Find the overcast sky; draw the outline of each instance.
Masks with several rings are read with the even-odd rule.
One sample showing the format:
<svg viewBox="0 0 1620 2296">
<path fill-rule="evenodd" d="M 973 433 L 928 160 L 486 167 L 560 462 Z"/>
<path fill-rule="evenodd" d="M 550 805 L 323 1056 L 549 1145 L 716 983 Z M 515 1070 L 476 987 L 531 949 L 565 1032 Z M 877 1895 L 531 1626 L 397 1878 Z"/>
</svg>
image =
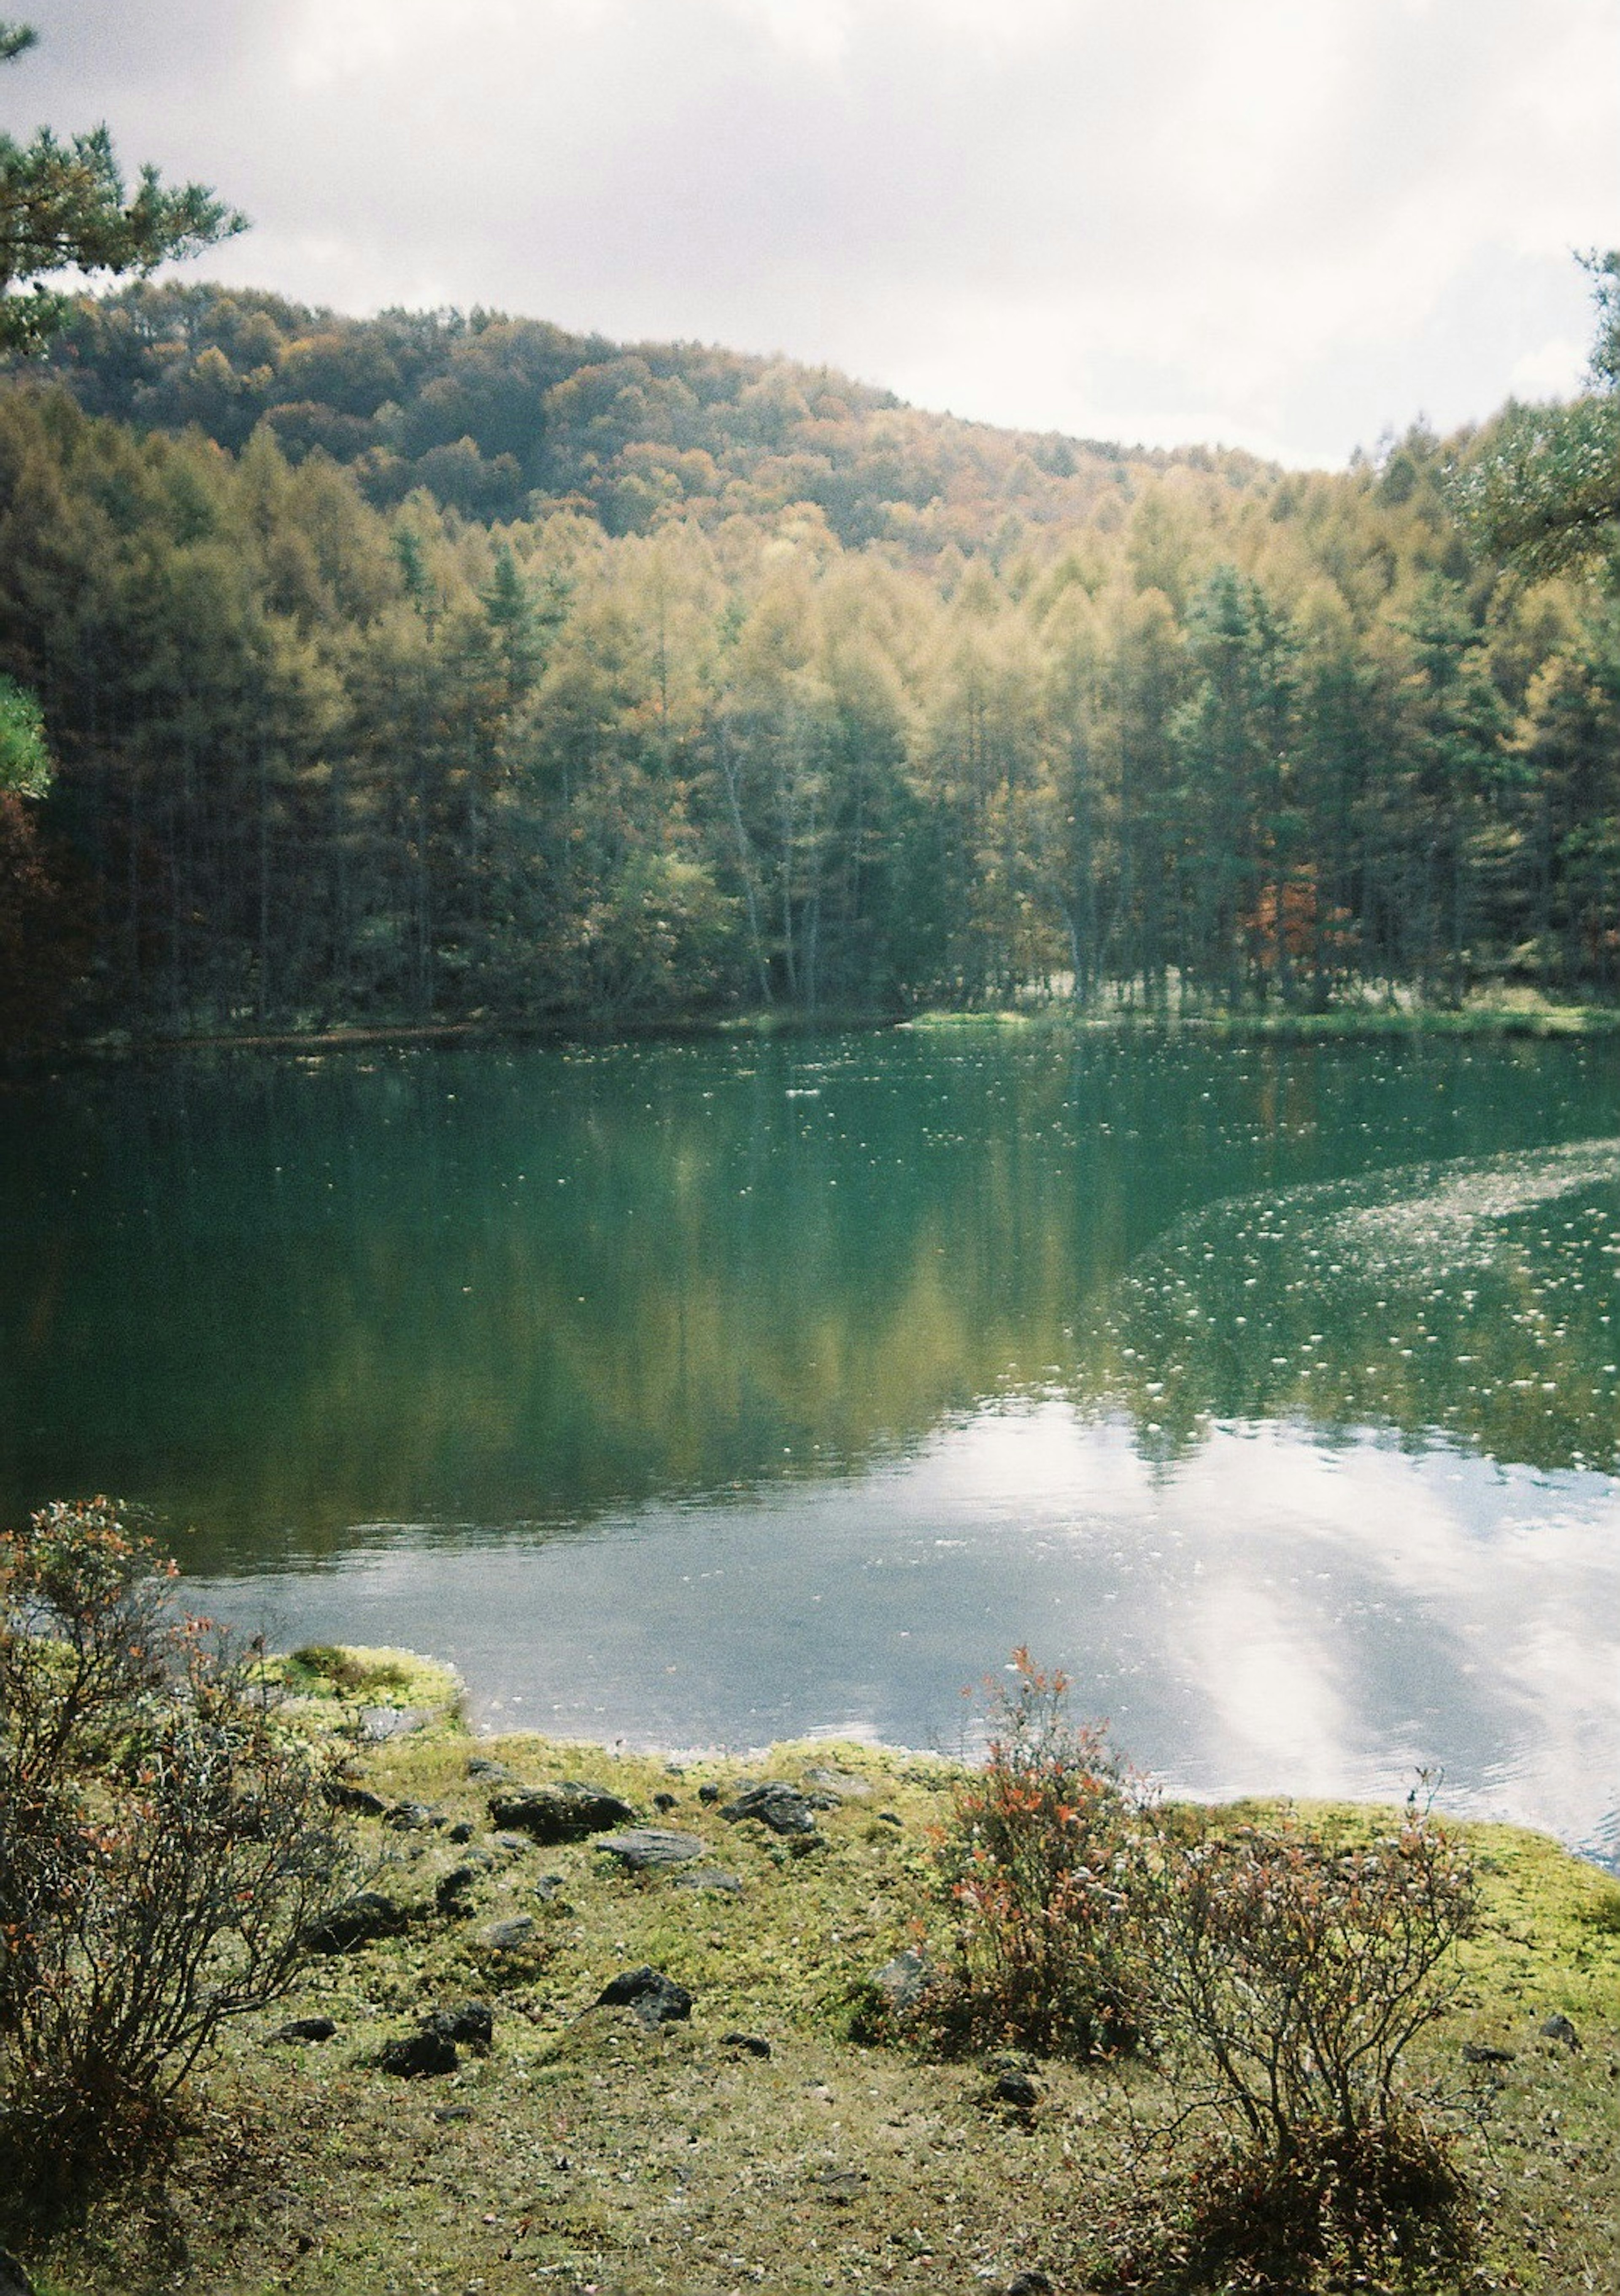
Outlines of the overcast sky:
<svg viewBox="0 0 1620 2296">
<path fill-rule="evenodd" d="M 121 160 L 211 182 L 254 217 L 254 230 L 195 268 L 356 314 L 390 305 L 484 304 L 625 339 L 694 339 L 839 366 L 923 406 L 999 422 L 1159 444 L 1223 440 L 1300 463 L 1334 463 L 1424 414 L 1443 430 L 1487 414 L 1509 394 L 1552 396 L 1578 386 L 1590 333 L 1588 286 L 1570 250 L 1620 243 L 1620 0 L 8 0 L 42 31 L 43 45 L 0 77 L 0 123 L 14 133 L 110 123 Z"/>
</svg>

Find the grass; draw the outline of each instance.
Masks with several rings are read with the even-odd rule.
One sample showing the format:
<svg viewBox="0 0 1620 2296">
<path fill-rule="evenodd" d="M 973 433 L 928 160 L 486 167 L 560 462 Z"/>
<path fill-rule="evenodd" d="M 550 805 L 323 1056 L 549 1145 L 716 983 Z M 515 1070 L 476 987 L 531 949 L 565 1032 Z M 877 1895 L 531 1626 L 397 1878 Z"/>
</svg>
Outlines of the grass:
<svg viewBox="0 0 1620 2296">
<path fill-rule="evenodd" d="M 1167 2100 L 1150 2062 L 1101 2070 L 1029 2061 L 1041 2095 L 1033 2112 L 995 2101 L 996 2058 L 947 2062 L 851 2039 L 868 1979 L 930 1919 L 929 1844 L 956 1775 L 945 1762 L 856 1746 L 784 1746 L 758 1759 L 668 1762 L 519 1736 L 478 1742 L 462 1734 L 443 1676 L 437 1698 L 427 1728 L 356 1754 L 356 1775 L 386 1801 L 426 1803 L 446 1824 L 405 1832 L 359 1822 L 375 1885 L 418 1910 L 404 1938 L 312 1964 L 302 1991 L 235 2035 L 196 2088 L 192 2132 L 165 2189 L 118 2194 L 29 2258 L 44 2296 L 502 2296 L 540 2289 L 573 2296 L 749 2292 L 995 2290 L 1038 2267 L 1060 2292 L 1107 2284 L 1110 2258 L 1163 2186 Z M 1393 2284 L 1575 2292 L 1620 2283 L 1620 1887 L 1539 1835 L 1476 1826 L 1487 1915 L 1469 1952 L 1465 2011 L 1435 2034 L 1418 2071 L 1450 2090 L 1481 2219 L 1479 2258 L 1452 2279 L 1415 2255 Z M 487 1777 L 469 1775 L 469 1758 L 496 1759 L 525 1784 L 577 1775 L 609 1785 L 651 1821 L 698 1835 L 741 1894 L 694 1892 L 667 1874 L 628 1877 L 591 1844 L 508 1847 L 490 1833 Z M 376 2049 L 432 2008 L 472 1997 L 495 2008 L 495 2048 L 448 2077 L 405 2083 L 373 2069 Z M 809 1849 L 724 1819 L 699 1789 L 833 1768 L 843 1779 Z M 593 2005 L 612 1975 L 647 1962 L 691 1988 L 692 2017 L 649 2035 L 627 2012 Z M 312 1671 L 359 1678 L 335 1705 L 376 1704 L 377 1674 L 403 1654 L 342 1652 Z M 463 1917 L 434 1915 L 435 1883 L 470 1855 L 482 1858 Z M 282 2019 L 322 2013 L 339 2029 L 326 2046 L 269 2043 Z M 487 1941 L 490 1923 L 526 1913 L 533 1934 L 506 1953 Z M 1578 2050 L 1539 2032 L 1552 2011 L 1574 2021 Z M 1306 1815 L 1346 1830 L 1366 1824 L 1365 1811 L 1321 1808 Z M 1468 2070 L 1464 2042 L 1513 2053 Z M 446 1839 L 457 1821 L 476 1829 L 464 1846 Z M 769 2042 L 768 2057 L 727 2036 Z"/>
</svg>

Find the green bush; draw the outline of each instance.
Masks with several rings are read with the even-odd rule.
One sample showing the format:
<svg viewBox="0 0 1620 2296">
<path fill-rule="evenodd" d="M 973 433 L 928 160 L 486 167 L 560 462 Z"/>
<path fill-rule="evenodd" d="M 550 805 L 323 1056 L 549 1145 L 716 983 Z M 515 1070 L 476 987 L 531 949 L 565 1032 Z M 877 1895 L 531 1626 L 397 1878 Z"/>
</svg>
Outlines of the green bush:
<svg viewBox="0 0 1620 2296">
<path fill-rule="evenodd" d="M 179 2088 L 225 2021 L 269 2003 L 290 1985 L 301 1961 L 300 1931 L 348 1886 L 347 1858 L 324 1799 L 322 1768 L 308 1747 L 280 1728 L 256 1647 L 239 1652 L 208 1623 L 176 1611 L 173 1566 L 131 1530 L 119 1505 L 102 1499 L 45 1508 L 27 1532 L 0 1538 L 0 2149 L 12 2168 L 15 2189 L 45 2202 L 160 2151 Z"/>
</svg>

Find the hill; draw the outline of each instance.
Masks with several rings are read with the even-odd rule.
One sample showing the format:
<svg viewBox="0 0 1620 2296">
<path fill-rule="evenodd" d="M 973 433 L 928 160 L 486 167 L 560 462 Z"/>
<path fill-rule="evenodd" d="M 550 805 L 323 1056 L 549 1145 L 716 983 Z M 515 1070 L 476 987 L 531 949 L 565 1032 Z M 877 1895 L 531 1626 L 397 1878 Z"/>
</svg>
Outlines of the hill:
<svg viewBox="0 0 1620 2296">
<path fill-rule="evenodd" d="M 1218 474 L 1237 488 L 1270 485 L 1279 474 L 1248 455 L 1200 448 L 1173 454 L 998 428 L 920 411 L 835 372 L 688 343 L 626 345 L 492 311 L 389 312 L 361 321 L 257 291 L 171 283 L 84 300 L 44 364 L 86 411 L 171 434 L 192 425 L 237 452 L 262 422 L 294 464 L 317 448 L 352 470 L 369 501 L 386 510 L 419 487 L 469 519 L 505 522 L 566 504 L 588 509 L 611 535 L 646 531 L 673 514 L 712 524 L 731 516 L 766 517 L 798 502 L 816 504 L 845 547 L 887 542 L 912 554 L 1014 540 L 1028 527 L 1059 529 L 1087 522 L 1109 498 L 1128 503 L 1146 478 L 1176 465 Z"/>
</svg>

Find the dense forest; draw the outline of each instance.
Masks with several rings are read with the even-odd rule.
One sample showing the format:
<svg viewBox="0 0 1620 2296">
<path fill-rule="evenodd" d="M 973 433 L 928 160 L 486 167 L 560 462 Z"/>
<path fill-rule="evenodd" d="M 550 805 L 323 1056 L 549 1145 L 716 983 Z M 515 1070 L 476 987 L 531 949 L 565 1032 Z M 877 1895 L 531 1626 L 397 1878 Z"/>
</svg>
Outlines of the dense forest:
<svg viewBox="0 0 1620 2296">
<path fill-rule="evenodd" d="M 468 1018 L 555 1027 L 650 1025 L 755 1005 L 822 1014 L 1069 996 L 1144 1006 L 1309 1004 L 1401 989 L 1446 1001 L 1503 978 L 1598 997 L 1620 990 L 1620 613 L 1612 585 L 1504 572 L 1474 549 L 1452 511 L 1458 450 L 1418 430 L 1340 474 L 1291 474 L 1231 453 L 1144 454 L 926 415 L 839 376 L 686 346 L 624 348 L 496 315 L 390 315 L 360 323 L 215 286 L 142 287 L 80 306 L 45 357 L 13 363 L 0 390 L 0 672 L 40 701 L 57 771 L 45 800 L 0 799 L 0 1019 L 5 1029 L 173 1034 Z"/>
</svg>

